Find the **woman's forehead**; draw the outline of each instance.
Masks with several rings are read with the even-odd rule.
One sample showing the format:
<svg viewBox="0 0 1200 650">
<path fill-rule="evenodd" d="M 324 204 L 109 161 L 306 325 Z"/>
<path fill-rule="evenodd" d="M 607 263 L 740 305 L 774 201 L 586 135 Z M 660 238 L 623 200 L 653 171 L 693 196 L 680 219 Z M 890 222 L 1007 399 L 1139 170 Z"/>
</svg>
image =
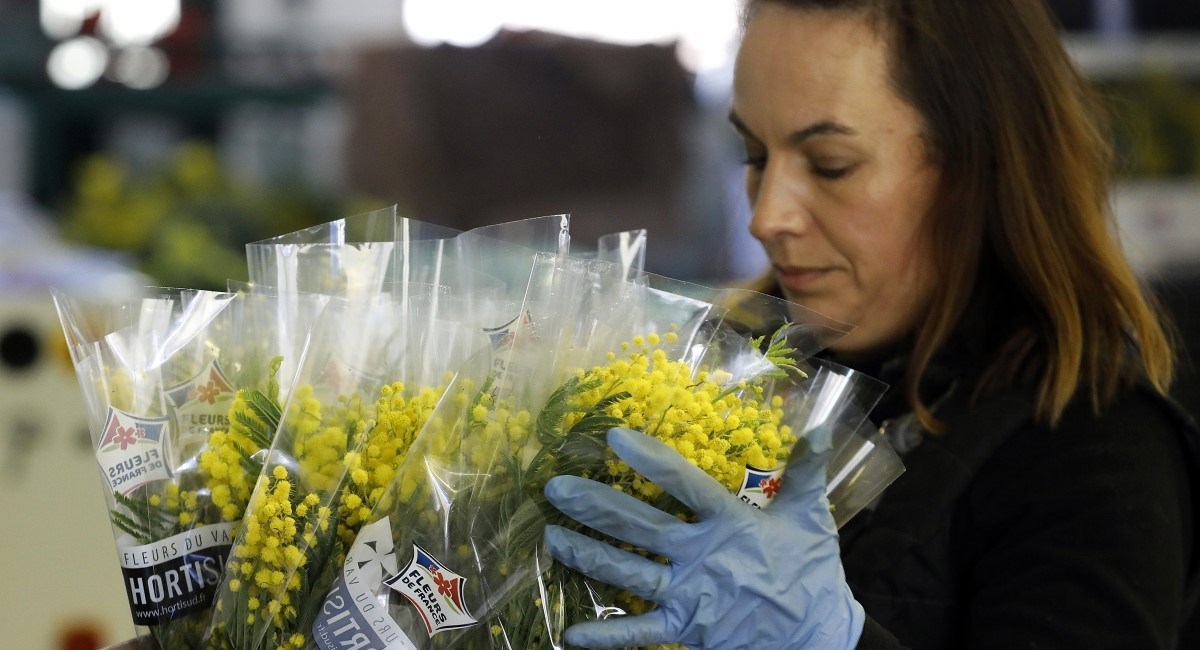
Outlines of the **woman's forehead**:
<svg viewBox="0 0 1200 650">
<path fill-rule="evenodd" d="M 855 13 L 818 10 L 799 10 L 767 2 L 751 19 L 738 55 L 734 83 L 733 110 L 753 129 L 759 121 L 780 121 L 806 123 L 829 119 L 845 122 L 861 121 L 866 129 L 872 122 L 889 121 L 887 113 L 894 111 L 898 102 L 890 83 L 887 43 L 864 16 Z"/>
</svg>

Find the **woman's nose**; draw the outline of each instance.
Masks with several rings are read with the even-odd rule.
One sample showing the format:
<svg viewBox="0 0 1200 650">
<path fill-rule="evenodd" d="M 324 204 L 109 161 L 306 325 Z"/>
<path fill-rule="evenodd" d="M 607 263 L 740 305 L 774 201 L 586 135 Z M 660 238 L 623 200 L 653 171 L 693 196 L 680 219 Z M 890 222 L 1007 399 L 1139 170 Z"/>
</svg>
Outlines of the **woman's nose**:
<svg viewBox="0 0 1200 650">
<path fill-rule="evenodd" d="M 773 239 L 781 235 L 803 235 L 812 223 L 804 199 L 804 193 L 798 182 L 772 170 L 769 165 L 763 170 L 756 188 L 747 186 L 751 207 L 750 231 L 753 236 L 762 241 Z"/>
</svg>

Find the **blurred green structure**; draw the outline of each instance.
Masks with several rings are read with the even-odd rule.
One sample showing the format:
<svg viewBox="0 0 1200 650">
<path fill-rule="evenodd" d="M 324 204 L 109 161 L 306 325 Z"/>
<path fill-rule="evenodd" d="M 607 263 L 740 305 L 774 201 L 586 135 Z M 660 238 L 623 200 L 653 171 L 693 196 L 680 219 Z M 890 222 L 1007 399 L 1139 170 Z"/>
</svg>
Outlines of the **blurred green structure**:
<svg viewBox="0 0 1200 650">
<path fill-rule="evenodd" d="M 319 194 L 301 186 L 267 188 L 245 185 L 225 173 L 211 144 L 193 141 L 177 147 L 169 163 L 148 174 L 138 174 L 108 155 L 92 153 L 77 166 L 71 193 L 62 211 L 62 234 L 68 240 L 128 254 L 136 267 L 164 286 L 224 290 L 228 279 L 246 279 L 244 244 L 382 206 L 375 203 Z"/>
</svg>

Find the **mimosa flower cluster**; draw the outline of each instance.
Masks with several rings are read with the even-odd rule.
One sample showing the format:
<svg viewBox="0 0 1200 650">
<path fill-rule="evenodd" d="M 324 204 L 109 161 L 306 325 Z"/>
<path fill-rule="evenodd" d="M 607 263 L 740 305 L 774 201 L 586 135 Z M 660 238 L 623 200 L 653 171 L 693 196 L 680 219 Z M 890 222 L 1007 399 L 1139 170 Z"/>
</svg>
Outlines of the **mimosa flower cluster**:
<svg viewBox="0 0 1200 650">
<path fill-rule="evenodd" d="M 259 481 L 243 525 L 241 540 L 228 564 L 227 585 L 233 597 L 218 599 L 215 612 L 227 620 L 210 640 L 210 648 L 242 648 L 249 642 L 259 620 L 269 621 L 265 643 L 275 648 L 303 648 L 307 639 L 295 626 L 302 600 L 302 591 L 310 562 L 321 560 L 318 535 L 329 531 L 332 515 L 329 506 L 321 506 L 319 496 L 313 492 L 297 499 L 293 484 L 285 467 L 275 466 L 270 476 Z"/>
<path fill-rule="evenodd" d="M 205 450 L 199 455 L 199 464 L 213 505 L 218 508 L 224 521 L 241 522 L 262 465 L 261 452 L 270 446 L 278 420 L 278 406 L 269 398 L 255 391 L 243 390 L 237 393 L 230 407 L 229 416 L 230 425 L 227 429 L 214 431 L 209 437 Z M 251 406 L 254 401 L 258 402 L 258 408 Z"/>
<path fill-rule="evenodd" d="M 639 430 L 657 438 L 733 491 L 739 489 L 746 465 L 770 469 L 785 461 L 796 438 L 790 427 L 780 423 L 783 416 L 782 397 L 765 398 L 763 382 L 743 379 L 731 384 L 732 375 L 722 370 L 693 370 L 686 361 L 669 359 L 661 343 L 675 343 L 676 335 L 670 332 L 662 337 L 654 333 L 623 344 L 624 356 L 608 353 L 610 363 L 576 373 L 577 384 L 567 402 L 569 409 L 560 428 L 566 433 L 586 418 L 602 415 L 612 418 L 620 426 Z M 660 488 L 640 477 L 620 460 L 609 459 L 599 471 L 584 471 L 582 476 L 611 484 L 619 490 L 651 502 L 662 493 Z"/>
<path fill-rule="evenodd" d="M 686 360 L 670 358 L 679 336 L 670 331 L 636 336 L 606 354 L 606 363 L 579 370 L 553 393 L 535 420 L 540 448 L 526 470 L 526 492 L 537 502 L 546 482 L 555 475 L 572 474 L 596 480 L 686 520 L 695 518 L 687 508 L 620 460 L 604 442 L 604 435 L 612 426 L 636 429 L 659 439 L 735 493 L 741 487 L 748 466 L 770 470 L 785 463 L 798 437 L 784 421 L 783 398 L 769 393 L 775 379 L 803 376 L 783 338 L 773 339 L 765 353 L 760 372 L 737 378 L 719 367 L 695 367 Z M 498 647 L 549 648 L 561 646 L 548 635 L 542 618 L 548 615 L 560 620 L 576 621 L 595 616 L 598 600 L 621 604 L 627 613 L 644 613 L 652 606 L 629 593 L 614 593 L 604 585 L 585 583 L 585 578 L 555 563 L 524 596 L 515 598 L 489 622 L 486 635 L 477 633 L 478 642 Z M 578 529 L 579 525 L 548 508 L 553 523 Z M 763 339 L 754 339 L 749 346 L 757 350 Z M 623 543 L 624 550 L 639 551 Z"/>
<path fill-rule="evenodd" d="M 347 480 L 340 503 L 339 536 L 344 546 L 349 546 L 363 525 L 370 520 L 372 509 L 379 505 L 418 434 L 425 426 L 446 389 L 445 385 L 421 388 L 408 398 L 403 383 L 396 382 L 382 387 L 381 398 L 377 401 L 374 422 L 354 434 L 352 451 L 347 452 L 343 459 Z"/>
<path fill-rule="evenodd" d="M 282 420 L 279 434 L 289 441 L 293 467 L 275 463 L 259 480 L 245 507 L 243 526 L 228 564 L 226 582 L 216 604 L 216 621 L 209 642 L 211 648 L 303 648 L 310 639 L 311 609 L 320 602 L 336 568 L 344 562 L 345 552 L 385 493 L 418 433 L 424 428 L 446 387 L 423 387 L 410 392 L 401 381 L 384 385 L 375 403 L 365 403 L 358 394 L 339 396 L 332 407 L 324 407 L 309 384 L 296 387 Z M 222 459 L 245 459 L 253 447 L 232 430 L 210 438 L 210 464 L 218 469 L 230 466 Z M 251 406 L 254 416 L 268 421 L 271 415 Z M 248 420 L 231 414 L 231 422 Z M 231 471 L 220 472 L 224 478 L 236 474 Z M 225 484 L 212 483 L 214 491 Z"/>
</svg>

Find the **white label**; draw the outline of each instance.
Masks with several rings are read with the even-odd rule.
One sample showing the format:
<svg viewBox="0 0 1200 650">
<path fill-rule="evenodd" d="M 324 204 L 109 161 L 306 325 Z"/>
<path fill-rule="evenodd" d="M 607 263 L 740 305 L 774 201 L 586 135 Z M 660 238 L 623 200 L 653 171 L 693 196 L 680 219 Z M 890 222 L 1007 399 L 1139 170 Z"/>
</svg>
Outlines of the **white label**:
<svg viewBox="0 0 1200 650">
<path fill-rule="evenodd" d="M 136 546 L 121 546 L 117 549 L 121 568 L 143 568 L 155 566 L 185 555 L 222 546 L 231 546 L 233 541 L 233 530 L 236 524 L 232 522 L 225 522 L 202 526 L 153 543 Z"/>
<path fill-rule="evenodd" d="M 127 495 L 139 487 L 155 480 L 169 479 L 171 475 L 166 459 L 165 447 L 170 431 L 169 418 L 144 418 L 110 407 L 103 434 L 96 450 L 96 456 L 102 470 L 112 490 Z"/>
<path fill-rule="evenodd" d="M 312 628 L 313 639 L 319 647 L 328 650 L 355 648 L 359 650 L 417 650 L 415 646 L 400 627 L 387 613 L 387 600 L 377 595 L 385 576 L 395 574 L 397 567 L 397 560 L 393 550 L 390 521 L 387 516 L 380 520 L 362 528 L 348 554 L 341 573 L 325 600 Z"/>
</svg>

